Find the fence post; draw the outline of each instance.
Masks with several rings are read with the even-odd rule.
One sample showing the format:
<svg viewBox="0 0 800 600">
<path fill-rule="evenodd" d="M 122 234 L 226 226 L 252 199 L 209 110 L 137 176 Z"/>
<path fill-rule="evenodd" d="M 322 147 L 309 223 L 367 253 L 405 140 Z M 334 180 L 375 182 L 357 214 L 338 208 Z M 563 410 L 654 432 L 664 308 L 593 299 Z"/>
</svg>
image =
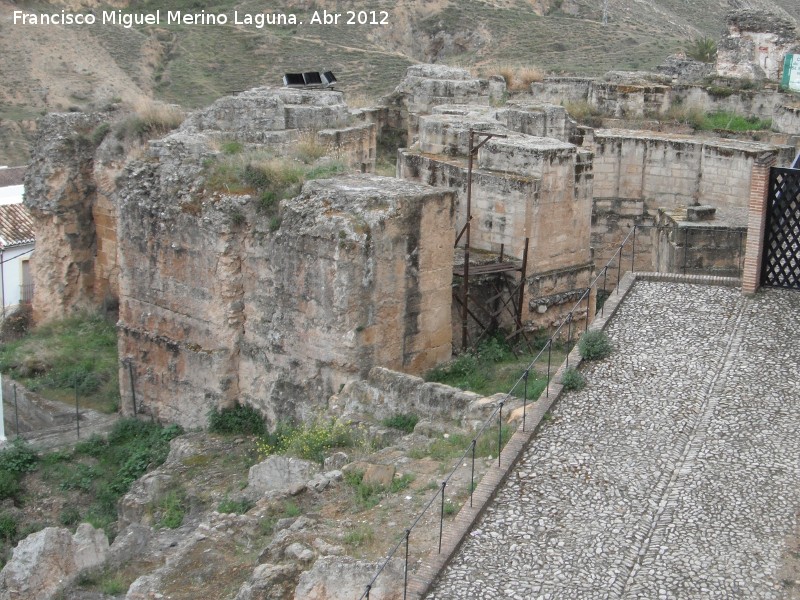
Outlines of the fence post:
<svg viewBox="0 0 800 600">
<path fill-rule="evenodd" d="M 635 272 L 635 258 L 636 236 L 636 224 L 634 224 L 633 233 L 632 251 L 631 264 L 631 272 Z"/>
<path fill-rule="evenodd" d="M 133 408 L 133 412 L 134 418 L 137 413 L 137 409 L 135 393 L 135 382 L 132 363 L 132 359 L 128 359 L 128 367 L 131 386 L 132 398 Z"/>
<path fill-rule="evenodd" d="M 405 534 L 405 559 L 404 576 L 403 595 L 403 599 L 406 600 L 407 598 L 408 567 L 409 547 L 409 540 L 411 529 L 406 529 Z"/>
<path fill-rule="evenodd" d="M 443 530 L 443 523 L 445 507 L 445 493 L 446 481 L 443 481 L 441 488 L 441 500 L 440 523 L 438 553 L 441 553 Z"/>
<path fill-rule="evenodd" d="M 603 303 L 601 306 L 601 317 L 604 316 L 604 306 L 606 298 L 606 291 L 607 273 L 608 265 L 605 265 L 603 273 L 604 273 L 603 286 Z"/>
<path fill-rule="evenodd" d="M 502 411 L 504 404 L 502 400 L 499 405 L 498 420 L 498 467 L 500 467 L 501 462 L 502 440 Z"/>
<path fill-rule="evenodd" d="M 571 348 L 572 339 L 571 337 L 572 333 L 571 329 L 572 313 L 569 313 L 567 318 L 568 324 L 568 341 L 566 351 L 566 359 L 565 363 L 567 368 L 569 368 L 569 355 Z"/>
<path fill-rule="evenodd" d="M 472 446 L 472 464 L 471 471 L 470 494 L 470 507 L 474 506 L 473 505 L 473 497 L 475 485 L 474 482 L 475 465 L 476 443 L 476 438 L 473 438 L 471 446 Z"/>
<path fill-rule="evenodd" d="M 524 389 L 523 410 L 523 414 L 522 431 L 525 431 L 526 420 L 526 416 L 527 398 L 528 388 L 529 368 L 525 370 L 523 377 L 524 377 Z"/>
<path fill-rule="evenodd" d="M 17 437 L 19 437 L 19 423 L 18 414 L 17 391 L 17 387 L 15 383 L 13 386 L 14 403 L 15 411 L 15 432 Z"/>
<path fill-rule="evenodd" d="M 590 316 L 590 305 L 591 289 L 591 285 L 587 290 L 587 312 L 585 322 L 585 331 L 588 331 L 588 328 Z"/>
<path fill-rule="evenodd" d="M 78 377 L 76 372 L 74 379 L 75 401 L 75 413 L 76 419 L 77 437 L 80 438 L 80 421 L 79 408 L 78 385 Z"/>
<path fill-rule="evenodd" d="M 553 338 L 551 337 L 548 341 L 548 361 L 547 380 L 546 397 L 549 398 L 549 386 L 551 374 L 551 362 L 552 344 Z"/>
<path fill-rule="evenodd" d="M 687 268 L 688 246 L 688 226 L 685 230 L 684 248 L 683 275 L 686 275 Z"/>
</svg>

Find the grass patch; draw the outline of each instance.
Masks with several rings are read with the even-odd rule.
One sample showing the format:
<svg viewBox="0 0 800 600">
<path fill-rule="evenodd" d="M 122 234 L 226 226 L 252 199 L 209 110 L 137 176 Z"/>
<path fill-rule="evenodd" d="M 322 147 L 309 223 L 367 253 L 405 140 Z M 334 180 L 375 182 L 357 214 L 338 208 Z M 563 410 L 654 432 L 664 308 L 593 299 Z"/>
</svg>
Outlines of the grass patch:
<svg viewBox="0 0 800 600">
<path fill-rule="evenodd" d="M 219 504 L 216 510 L 221 513 L 244 514 L 253 507 L 253 503 L 247 499 L 233 500 L 226 496 Z"/>
<path fill-rule="evenodd" d="M 335 421 L 321 421 L 297 426 L 282 424 L 277 427 L 275 432 L 268 434 L 255 444 L 260 457 L 276 454 L 283 454 L 314 461 L 323 464 L 326 452 L 336 448 L 346 448 L 355 446 L 355 438 L 350 428 L 342 422 Z"/>
<path fill-rule="evenodd" d="M 131 484 L 146 472 L 162 464 L 169 452 L 169 441 L 181 433 L 180 428 L 174 425 L 166 427 L 133 419 L 117 421 L 107 439 L 95 435 L 76 446 L 74 450 L 45 453 L 36 460 L 32 450 L 20 442 L 14 442 L 12 448 L 0 454 L 0 479 L 3 473 L 22 474 L 15 480 L 19 490 L 15 500 L 22 505 L 29 501 L 26 491 L 26 477 L 35 475 L 48 490 L 45 495 L 55 498 L 68 494 L 70 499 L 57 518 L 58 522 L 38 523 L 22 521 L 16 523 L 16 532 L 6 528 L 5 533 L 9 537 L 2 542 L 2 554 L 7 557 L 10 549 L 23 537 L 46 526 L 73 526 L 81 522 L 88 522 L 97 527 L 105 528 L 108 534 L 114 534 L 112 525 L 117 519 L 117 503 L 122 496 L 129 491 Z M 166 501 L 163 507 L 170 523 L 178 519 L 176 508 L 181 503 Z M 4 535 L 0 526 L 0 536 Z"/>
<path fill-rule="evenodd" d="M 487 340 L 474 352 L 465 352 L 453 361 L 429 371 L 425 376 L 426 380 L 441 383 L 487 396 L 492 394 L 509 392 L 536 355 L 529 352 L 514 354 L 500 335 Z M 529 377 L 527 399 L 537 399 L 547 384 L 546 376 L 538 376 L 532 371 Z M 521 382 L 514 390 L 513 395 L 521 398 L 524 394 L 524 387 Z M 554 349 L 552 363 L 557 365 L 560 361 L 562 352 Z M 542 359 L 546 363 L 548 354 L 544 353 Z"/>
<path fill-rule="evenodd" d="M 166 494 L 159 503 L 158 509 L 161 514 L 161 518 L 158 522 L 158 527 L 162 528 L 175 529 L 182 525 L 185 515 L 185 511 L 184 507 L 185 501 L 185 494 L 179 490 L 172 490 Z"/>
<path fill-rule="evenodd" d="M 399 430 L 405 433 L 411 433 L 419 420 L 419 416 L 411 413 L 397 413 L 381 421 L 382 425 L 391 428 Z"/>
<path fill-rule="evenodd" d="M 771 128 L 772 123 L 770 119 L 763 120 L 753 116 L 748 117 L 727 112 L 717 112 L 705 115 L 699 121 L 695 123 L 695 127 L 700 130 L 708 131 L 712 130 L 717 131 L 740 132 L 767 130 Z"/>
<path fill-rule="evenodd" d="M 344 536 L 343 540 L 346 545 L 352 548 L 357 548 L 369 544 L 374 541 L 375 537 L 374 529 L 371 525 L 365 524 L 360 524 L 349 530 Z"/>
<path fill-rule="evenodd" d="M 439 461 L 447 461 L 455 459 L 463 455 L 467 449 L 471 446 L 472 438 L 462 434 L 451 434 L 437 439 L 426 449 L 414 449 L 410 454 L 411 458 L 420 459 L 429 457 Z M 482 457 L 497 456 L 498 450 L 498 433 L 496 427 L 490 427 L 477 439 L 475 453 L 476 457 Z M 509 425 L 502 425 L 500 439 L 500 446 L 504 447 L 513 432 Z"/>
<path fill-rule="evenodd" d="M 413 482 L 415 478 L 413 474 L 405 474 L 399 477 L 395 477 L 389 486 L 384 486 L 377 484 L 370 484 L 363 481 L 364 472 L 358 471 L 350 471 L 344 474 L 344 481 L 354 492 L 356 503 L 361 510 L 365 510 L 376 506 L 386 495 L 398 493 L 408 488 Z"/>
<path fill-rule="evenodd" d="M 116 411 L 119 403 L 117 336 L 114 324 L 99 315 L 84 314 L 79 316 L 51 322 L 34 330 L 21 339 L 4 344 L 0 350 L 0 371 L 19 381 L 29 389 L 51 399 L 74 404 L 77 389 L 80 406 L 110 413 Z"/>
</svg>

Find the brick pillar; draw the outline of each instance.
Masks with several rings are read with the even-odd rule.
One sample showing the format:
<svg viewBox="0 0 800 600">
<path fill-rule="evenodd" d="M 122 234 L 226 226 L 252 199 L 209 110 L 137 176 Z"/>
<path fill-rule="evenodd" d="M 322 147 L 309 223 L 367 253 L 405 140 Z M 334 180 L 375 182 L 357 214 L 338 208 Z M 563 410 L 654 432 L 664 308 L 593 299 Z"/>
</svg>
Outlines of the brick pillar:
<svg viewBox="0 0 800 600">
<path fill-rule="evenodd" d="M 765 227 L 770 168 L 775 165 L 776 157 L 774 153 L 757 157 L 752 167 L 748 208 L 748 225 L 743 273 L 742 278 L 742 292 L 747 295 L 755 294 L 760 285 L 760 279 L 763 249 L 763 242 Z"/>
</svg>

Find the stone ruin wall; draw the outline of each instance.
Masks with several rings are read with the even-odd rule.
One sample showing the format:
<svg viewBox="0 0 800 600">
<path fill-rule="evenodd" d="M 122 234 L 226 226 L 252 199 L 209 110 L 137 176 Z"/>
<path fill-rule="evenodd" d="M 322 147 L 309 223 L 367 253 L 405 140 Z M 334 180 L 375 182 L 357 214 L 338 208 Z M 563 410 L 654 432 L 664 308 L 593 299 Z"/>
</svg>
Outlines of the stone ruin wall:
<svg viewBox="0 0 800 600">
<path fill-rule="evenodd" d="M 26 203 L 34 219 L 37 236 L 37 251 L 32 260 L 32 274 L 36 292 L 33 302 L 36 323 L 63 317 L 76 311 L 116 307 L 119 296 L 120 263 L 117 232 L 118 214 L 117 179 L 129 158 L 125 152 L 142 153 L 111 132 L 98 144 L 92 134 L 105 124 L 112 131 L 131 115 L 120 112 L 85 114 L 50 114 L 40 120 L 31 164 L 26 176 Z M 197 136 L 195 143 L 217 146 L 224 142 L 235 141 L 278 149 L 304 141 L 316 142 L 331 156 L 362 172 L 373 172 L 375 167 L 377 125 L 349 112 L 340 92 L 308 92 L 259 88 L 219 100 L 210 107 L 190 115 L 180 130 Z"/>
<path fill-rule="evenodd" d="M 525 237 L 530 237 L 527 288 L 522 320 L 535 327 L 551 328 L 558 325 L 564 313 L 572 307 L 571 299 L 580 295 L 588 285 L 592 272 L 589 238 L 592 177 L 591 154 L 566 141 L 575 137 L 577 129 L 562 107 L 535 103 L 509 103 L 501 107 L 486 106 L 481 95 L 474 104 L 457 104 L 469 94 L 451 91 L 452 95 L 441 107 L 409 100 L 409 105 L 430 114 L 420 114 L 409 128 L 409 138 L 417 142 L 399 153 L 398 177 L 456 189 L 458 199 L 458 231 L 466 223 L 466 195 L 468 140 L 469 129 L 506 134 L 508 139 L 492 138 L 480 149 L 474 162 L 472 203 L 471 248 L 499 254 L 502 247 L 506 256 L 522 258 Z M 454 330 L 460 330 L 460 308 L 454 303 Z M 480 295 L 487 282 L 475 279 L 475 294 Z M 513 329 L 509 314 L 501 325 Z M 414 80 L 405 82 L 398 89 L 410 89 Z M 411 90 L 407 92 L 414 98 L 428 96 Z M 454 79 L 452 84 L 457 90 L 460 79 Z"/>
<path fill-rule="evenodd" d="M 114 180 L 122 165 L 73 140 L 75 132 L 89 132 L 101 121 L 86 115 L 48 116 L 27 181 L 29 204 L 40 220 L 40 260 L 50 262 L 48 270 L 35 270 L 40 321 L 120 294 L 121 358 L 133 362 L 138 396 L 155 416 L 191 426 L 204 424 L 208 409 L 241 400 L 260 407 L 273 423 L 289 414 L 308 419 L 328 394 L 377 365 L 418 373 L 450 357 L 453 238 L 464 222 L 467 128 L 508 133 L 509 139 L 495 138 L 482 148 L 475 162 L 472 243 L 475 249 L 520 257 L 525 234 L 531 237 L 524 319 L 537 327 L 554 327 L 587 286 L 596 266 L 602 266 L 633 224 L 656 224 L 657 209 L 700 202 L 725 207 L 745 206 L 753 157 L 772 152 L 784 159 L 791 151 L 770 145 L 701 140 L 639 132 L 580 130 L 561 107 L 534 102 L 511 102 L 494 108 L 499 82 L 479 82 L 429 66 L 413 67 L 388 108 L 348 111 L 337 92 L 255 90 L 222 100 L 190 117 L 176 134 L 150 144 L 148 158 L 130 164 L 120 181 Z M 341 187 L 310 184 L 299 198 L 286 203 L 284 222 L 275 234 L 247 197 L 203 195 L 202 165 L 224 141 L 237 140 L 250 145 L 289 148 L 310 131 L 316 141 L 362 172 L 373 169 L 379 129 L 407 125 L 414 146 L 399 153 L 398 174 L 407 181 L 354 179 Z M 653 235 L 638 239 L 636 269 L 646 270 L 681 259 Z M 130 383 L 126 367 L 120 370 L 124 408 L 129 409 Z M 406 244 L 424 239 L 436 241 L 419 254 Z M 356 207 L 357 219 L 349 209 L 331 210 L 339 202 Z M 309 220 L 316 210 L 330 217 L 322 223 Z M 407 116 L 408 106 L 431 113 Z M 410 180 L 427 183 L 441 189 L 417 187 Z"/>
<path fill-rule="evenodd" d="M 137 397 L 145 398 L 143 409 L 162 419 L 190 426 L 204 425 L 208 410 L 241 401 L 259 408 L 273 425 L 283 419 L 308 419 L 347 380 L 364 377 L 375 364 L 418 373 L 450 358 L 450 285 L 452 258 L 453 198 L 448 192 L 371 176 L 352 176 L 307 183 L 301 195 L 285 204 L 281 228 L 274 233 L 248 196 L 224 196 L 203 202 L 199 214 L 190 193 L 185 203 L 175 201 L 174 178 L 162 157 L 162 168 L 147 164 L 133 165 L 128 174 L 120 227 L 122 266 L 120 320 L 120 359 L 134 364 Z M 120 369 L 124 397 L 131 396 L 127 368 Z M 191 165 L 183 160 L 181 172 L 191 172 Z M 233 212 L 244 217 L 232 221 Z"/>
<path fill-rule="evenodd" d="M 634 224 L 649 226 L 656 225 L 658 208 L 674 209 L 696 204 L 709 205 L 728 213 L 739 214 L 739 220 L 743 220 L 749 197 L 751 171 L 757 158 L 763 155 L 774 154 L 779 165 L 791 159 L 793 148 L 759 143 L 695 138 L 687 136 L 656 134 L 649 132 L 617 130 L 596 130 L 593 137 L 595 182 L 592 236 L 596 264 L 600 269 L 613 255 Z M 658 266 L 655 255 L 656 228 L 646 226 L 637 236 L 636 269 L 653 270 Z M 630 267 L 623 263 L 623 272 Z"/>
<path fill-rule="evenodd" d="M 691 222 L 679 211 L 669 211 L 660 209 L 656 218 L 657 231 L 654 243 L 654 258 L 655 268 L 658 272 L 741 278 L 746 246 L 747 224 L 736 226 L 713 221 L 715 220 Z"/>
<path fill-rule="evenodd" d="M 95 259 L 97 242 L 94 224 L 93 207 L 97 194 L 94 159 L 95 148 L 87 137 L 101 121 L 99 115 L 67 114 L 63 115 L 47 115 L 40 120 L 32 160 L 25 176 L 25 204 L 32 216 L 36 233 L 36 251 L 32 257 L 32 279 L 36 290 L 32 303 L 33 315 L 36 322 L 67 316 L 74 312 L 95 307 Z"/>
<path fill-rule="evenodd" d="M 793 99 L 786 94 L 777 94 L 773 91 L 744 90 L 722 96 L 704 86 L 683 84 L 668 84 L 652 82 L 624 83 L 602 81 L 591 78 L 559 77 L 549 77 L 542 81 L 531 84 L 531 94 L 536 101 L 555 104 L 586 103 L 604 114 L 618 118 L 643 118 L 665 114 L 673 108 L 688 107 L 708 113 L 722 111 L 756 116 L 761 119 L 773 119 L 773 130 L 780 133 L 796 134 L 800 129 L 800 121 L 775 117 Z"/>
<path fill-rule="evenodd" d="M 780 78 L 785 55 L 793 53 L 800 48 L 800 40 L 797 29 L 791 21 L 783 16 L 750 9 L 732 11 L 727 17 L 728 32 L 718 44 L 716 70 L 719 75 L 748 79 L 766 79 L 774 81 Z"/>
</svg>

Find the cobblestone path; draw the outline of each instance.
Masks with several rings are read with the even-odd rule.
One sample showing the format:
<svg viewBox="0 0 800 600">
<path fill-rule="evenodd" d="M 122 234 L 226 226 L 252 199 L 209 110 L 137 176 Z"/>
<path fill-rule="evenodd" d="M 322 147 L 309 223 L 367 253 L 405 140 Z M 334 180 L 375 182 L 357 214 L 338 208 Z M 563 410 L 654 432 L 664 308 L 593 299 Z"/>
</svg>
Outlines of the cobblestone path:
<svg viewBox="0 0 800 600">
<path fill-rule="evenodd" d="M 564 396 L 525 452 L 524 457 L 432 591 L 428 600 L 503 598 L 586 599 L 789 598 L 793 581 L 782 580 L 781 570 L 800 508 L 800 292 L 768 290 L 749 300 L 731 288 L 638 281 L 607 328 L 617 350 L 605 361 L 584 364 L 587 388 Z"/>
</svg>

